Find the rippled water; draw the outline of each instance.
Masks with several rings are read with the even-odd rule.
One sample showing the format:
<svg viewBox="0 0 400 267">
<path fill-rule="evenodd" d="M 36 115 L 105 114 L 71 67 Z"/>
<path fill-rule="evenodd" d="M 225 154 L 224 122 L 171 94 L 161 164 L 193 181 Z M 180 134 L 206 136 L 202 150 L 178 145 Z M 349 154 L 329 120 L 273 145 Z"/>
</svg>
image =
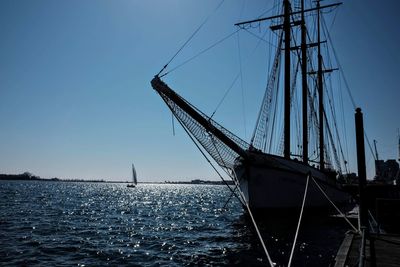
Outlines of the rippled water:
<svg viewBox="0 0 400 267">
<path fill-rule="evenodd" d="M 125 184 L 101 183 L 68 183 L 60 182 L 0 181 L 0 264 L 33 266 L 38 265 L 97 266 L 101 265 L 124 266 L 261 266 L 268 264 L 248 218 L 237 201 L 231 199 L 226 210 L 221 209 L 231 193 L 225 186 L 197 185 L 140 185 L 135 188 L 127 188 Z M 331 263 L 347 227 L 340 222 L 331 219 L 309 216 L 303 223 L 295 256 L 296 266 L 327 266 Z M 260 222 L 262 234 L 275 262 L 280 266 L 286 266 L 294 233 L 297 213 L 292 218 L 282 217 L 270 217 Z"/>
</svg>

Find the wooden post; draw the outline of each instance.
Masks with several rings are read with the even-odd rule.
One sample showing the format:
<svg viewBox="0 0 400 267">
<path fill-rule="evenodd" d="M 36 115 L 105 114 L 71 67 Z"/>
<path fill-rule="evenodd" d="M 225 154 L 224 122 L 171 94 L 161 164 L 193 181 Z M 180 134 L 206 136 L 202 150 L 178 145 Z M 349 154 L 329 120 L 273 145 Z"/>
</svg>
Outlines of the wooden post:
<svg viewBox="0 0 400 267">
<path fill-rule="evenodd" d="M 359 213 L 361 226 L 368 227 L 367 208 L 365 205 L 365 197 L 366 175 L 365 150 L 364 139 L 363 116 L 362 112 L 360 107 L 356 109 L 355 118 L 356 141 L 357 153 L 358 174 L 359 184 Z"/>
</svg>

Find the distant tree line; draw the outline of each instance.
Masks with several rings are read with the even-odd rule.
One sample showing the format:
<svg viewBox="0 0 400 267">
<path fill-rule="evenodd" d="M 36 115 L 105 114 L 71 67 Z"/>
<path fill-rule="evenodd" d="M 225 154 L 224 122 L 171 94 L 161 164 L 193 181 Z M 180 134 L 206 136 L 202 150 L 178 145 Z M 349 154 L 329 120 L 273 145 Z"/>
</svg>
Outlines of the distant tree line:
<svg viewBox="0 0 400 267">
<path fill-rule="evenodd" d="M 38 176 L 32 174 L 32 173 L 29 172 L 25 172 L 21 174 L 0 174 L 0 180 L 44 180 Z"/>
<path fill-rule="evenodd" d="M 42 178 L 33 174 L 29 172 L 25 172 L 21 174 L 0 174 L 0 180 L 24 180 L 43 181 L 50 181 L 69 182 L 107 182 L 103 180 L 95 180 L 75 179 L 61 179 L 56 177 L 52 178 Z"/>
</svg>

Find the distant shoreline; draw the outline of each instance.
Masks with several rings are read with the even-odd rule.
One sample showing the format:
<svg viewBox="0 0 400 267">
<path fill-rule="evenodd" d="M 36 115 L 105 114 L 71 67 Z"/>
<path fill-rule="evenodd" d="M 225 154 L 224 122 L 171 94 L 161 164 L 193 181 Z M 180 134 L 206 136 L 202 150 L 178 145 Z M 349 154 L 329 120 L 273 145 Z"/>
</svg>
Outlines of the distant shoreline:
<svg viewBox="0 0 400 267">
<path fill-rule="evenodd" d="M 55 182 L 78 182 L 101 183 L 130 183 L 130 181 L 109 181 L 102 179 L 98 180 L 72 179 L 61 179 L 56 177 L 52 178 L 42 178 L 38 176 L 33 175 L 28 172 L 21 174 L 0 174 L 0 181 L 32 181 Z M 139 184 L 184 184 L 207 185 L 225 185 L 225 182 L 221 181 L 216 181 L 196 179 L 197 180 L 185 181 L 175 181 L 153 182 L 139 182 Z M 233 181 L 226 181 L 226 183 L 230 185 L 234 185 Z"/>
</svg>

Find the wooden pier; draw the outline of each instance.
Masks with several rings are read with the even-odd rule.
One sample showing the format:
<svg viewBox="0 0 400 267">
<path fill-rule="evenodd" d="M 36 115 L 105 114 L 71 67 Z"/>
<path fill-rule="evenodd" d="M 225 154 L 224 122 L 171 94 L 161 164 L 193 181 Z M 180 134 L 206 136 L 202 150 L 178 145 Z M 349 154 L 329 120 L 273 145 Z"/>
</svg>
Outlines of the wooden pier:
<svg viewBox="0 0 400 267">
<path fill-rule="evenodd" d="M 339 249 L 335 259 L 335 267 L 354 266 L 363 266 L 370 267 L 368 266 L 389 267 L 396 267 L 400 266 L 400 235 L 388 234 L 370 234 L 369 237 L 365 237 L 365 242 L 363 247 L 363 239 L 361 235 L 350 232 L 352 233 L 347 233 Z"/>
<path fill-rule="evenodd" d="M 360 108 L 356 108 L 355 117 L 356 143 L 357 152 L 358 184 L 353 186 L 348 187 L 352 192 L 359 205 L 358 219 L 359 223 L 359 231 L 347 233 L 339 249 L 335 259 L 335 267 L 354 266 L 362 267 L 367 266 L 378 267 L 389 267 L 400 266 L 400 237 L 399 232 L 400 210 L 400 186 L 387 184 L 367 184 L 366 175 L 365 149 L 364 138 L 363 115 Z M 396 232 L 396 234 L 388 234 L 384 231 L 389 231 Z"/>
</svg>

